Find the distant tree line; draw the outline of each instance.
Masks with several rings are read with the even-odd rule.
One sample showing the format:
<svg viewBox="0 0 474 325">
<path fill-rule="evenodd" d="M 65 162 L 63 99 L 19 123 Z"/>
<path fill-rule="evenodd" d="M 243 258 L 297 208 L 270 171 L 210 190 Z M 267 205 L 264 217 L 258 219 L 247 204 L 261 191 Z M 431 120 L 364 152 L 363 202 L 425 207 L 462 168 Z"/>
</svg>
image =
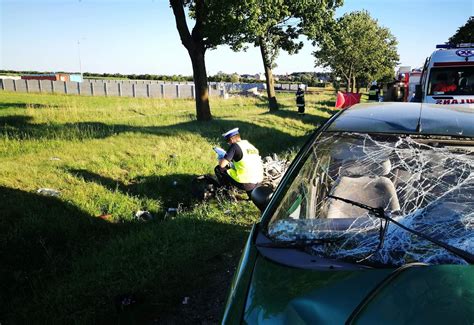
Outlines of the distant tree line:
<svg viewBox="0 0 474 325">
<path fill-rule="evenodd" d="M 194 80 L 192 76 L 174 75 L 165 75 L 143 74 L 131 74 L 109 73 L 96 73 L 86 72 L 82 74 L 84 78 L 90 78 L 113 79 L 140 80 L 149 80 L 172 81 L 177 82 L 190 81 Z M 29 74 L 41 74 L 58 73 L 75 74 L 79 74 L 79 72 L 73 72 L 57 71 L 53 72 L 49 71 L 28 71 L 6 70 L 0 70 L 0 74 L 24 75 Z"/>
<path fill-rule="evenodd" d="M 91 73 L 87 72 L 82 75 L 86 78 L 90 78 L 117 79 L 141 80 L 150 80 L 171 81 L 180 82 L 187 81 L 191 81 L 193 80 L 192 76 L 174 75 L 165 75 L 143 74 L 131 74 L 109 73 L 101 73 L 103 74 L 95 73 Z"/>
<path fill-rule="evenodd" d="M 76 72 L 70 73 L 72 72 L 57 71 L 53 72 L 49 71 L 26 71 L 8 70 L 0 70 L 0 74 L 7 75 L 18 75 L 37 74 L 41 74 L 60 73 L 66 73 L 73 74 Z"/>
<path fill-rule="evenodd" d="M 299 83 L 304 84 L 310 86 L 323 86 L 333 81 L 333 77 L 332 73 L 328 72 L 295 72 L 289 75 L 275 75 L 279 83 L 292 84 Z M 236 73 L 230 74 L 220 71 L 216 74 L 208 77 L 208 80 L 212 82 L 229 82 L 236 83 L 240 82 L 245 83 L 261 83 L 266 81 L 254 78 L 248 77 L 243 77 Z"/>
<path fill-rule="evenodd" d="M 193 76 L 173 75 L 137 74 L 104 73 L 96 73 L 86 72 L 82 74 L 84 78 L 96 79 L 139 80 L 154 80 L 174 82 L 178 82 L 193 81 Z M 330 73 L 308 72 L 298 72 L 281 78 L 280 83 L 302 83 L 311 86 L 324 86 L 324 83 L 330 82 Z M 235 73 L 230 74 L 220 71 L 216 74 L 208 77 L 208 82 L 255 83 L 266 82 L 263 80 L 258 80 L 255 78 L 242 78 L 239 74 Z M 54 73 L 49 71 L 28 71 L 6 70 L 0 70 L 0 74 L 20 75 L 33 74 L 43 74 Z M 69 72 L 59 71 L 55 73 L 80 74 L 77 72 Z"/>
</svg>

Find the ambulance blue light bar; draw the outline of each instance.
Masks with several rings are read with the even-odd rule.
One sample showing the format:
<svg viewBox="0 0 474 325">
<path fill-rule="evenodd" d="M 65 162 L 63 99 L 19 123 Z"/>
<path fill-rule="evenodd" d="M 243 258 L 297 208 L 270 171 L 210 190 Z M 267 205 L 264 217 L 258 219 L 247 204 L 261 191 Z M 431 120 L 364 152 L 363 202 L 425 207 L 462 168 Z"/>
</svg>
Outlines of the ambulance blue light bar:
<svg viewBox="0 0 474 325">
<path fill-rule="evenodd" d="M 436 49 L 445 49 L 462 48 L 472 48 L 474 47 L 474 43 L 461 43 L 459 44 L 440 44 L 436 45 Z"/>
</svg>

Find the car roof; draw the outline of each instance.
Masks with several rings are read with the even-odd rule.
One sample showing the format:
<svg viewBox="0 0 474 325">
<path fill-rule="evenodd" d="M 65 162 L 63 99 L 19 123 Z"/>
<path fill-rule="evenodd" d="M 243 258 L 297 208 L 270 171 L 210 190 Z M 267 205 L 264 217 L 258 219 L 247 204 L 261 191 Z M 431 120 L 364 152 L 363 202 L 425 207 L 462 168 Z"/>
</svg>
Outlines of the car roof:
<svg viewBox="0 0 474 325">
<path fill-rule="evenodd" d="M 382 133 L 403 134 L 438 135 L 470 137 L 474 137 L 474 104 L 456 105 L 446 105 L 419 103 L 411 103 L 387 102 L 385 103 L 371 103 L 357 104 L 342 112 L 329 126 L 325 131 L 334 132 Z"/>
</svg>

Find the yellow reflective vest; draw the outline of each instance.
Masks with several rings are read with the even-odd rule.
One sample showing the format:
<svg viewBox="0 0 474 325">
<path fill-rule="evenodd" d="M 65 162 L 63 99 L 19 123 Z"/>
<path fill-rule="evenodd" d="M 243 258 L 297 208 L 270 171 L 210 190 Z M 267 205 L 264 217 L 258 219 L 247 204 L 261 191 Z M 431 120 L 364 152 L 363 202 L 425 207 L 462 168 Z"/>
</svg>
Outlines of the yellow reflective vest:
<svg viewBox="0 0 474 325">
<path fill-rule="evenodd" d="M 241 160 L 237 162 L 233 161 L 233 167 L 227 171 L 230 176 L 236 181 L 240 183 L 253 183 L 253 184 L 262 182 L 263 178 L 263 167 L 260 155 L 258 150 L 251 144 L 246 140 L 241 140 L 237 142 L 242 151 L 243 155 Z"/>
</svg>

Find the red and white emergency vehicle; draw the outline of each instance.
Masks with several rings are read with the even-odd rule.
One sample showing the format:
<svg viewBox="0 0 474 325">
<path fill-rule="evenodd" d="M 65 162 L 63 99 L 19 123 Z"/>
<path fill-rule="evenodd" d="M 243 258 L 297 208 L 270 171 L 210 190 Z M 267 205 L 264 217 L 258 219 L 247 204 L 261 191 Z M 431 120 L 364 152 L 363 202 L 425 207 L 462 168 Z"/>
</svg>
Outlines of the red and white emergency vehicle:
<svg viewBox="0 0 474 325">
<path fill-rule="evenodd" d="M 446 105 L 467 105 L 474 108 L 474 43 L 454 45 L 438 45 L 436 50 L 426 61 L 423 68 L 419 85 L 417 86 L 414 101 L 418 101 Z"/>
</svg>

